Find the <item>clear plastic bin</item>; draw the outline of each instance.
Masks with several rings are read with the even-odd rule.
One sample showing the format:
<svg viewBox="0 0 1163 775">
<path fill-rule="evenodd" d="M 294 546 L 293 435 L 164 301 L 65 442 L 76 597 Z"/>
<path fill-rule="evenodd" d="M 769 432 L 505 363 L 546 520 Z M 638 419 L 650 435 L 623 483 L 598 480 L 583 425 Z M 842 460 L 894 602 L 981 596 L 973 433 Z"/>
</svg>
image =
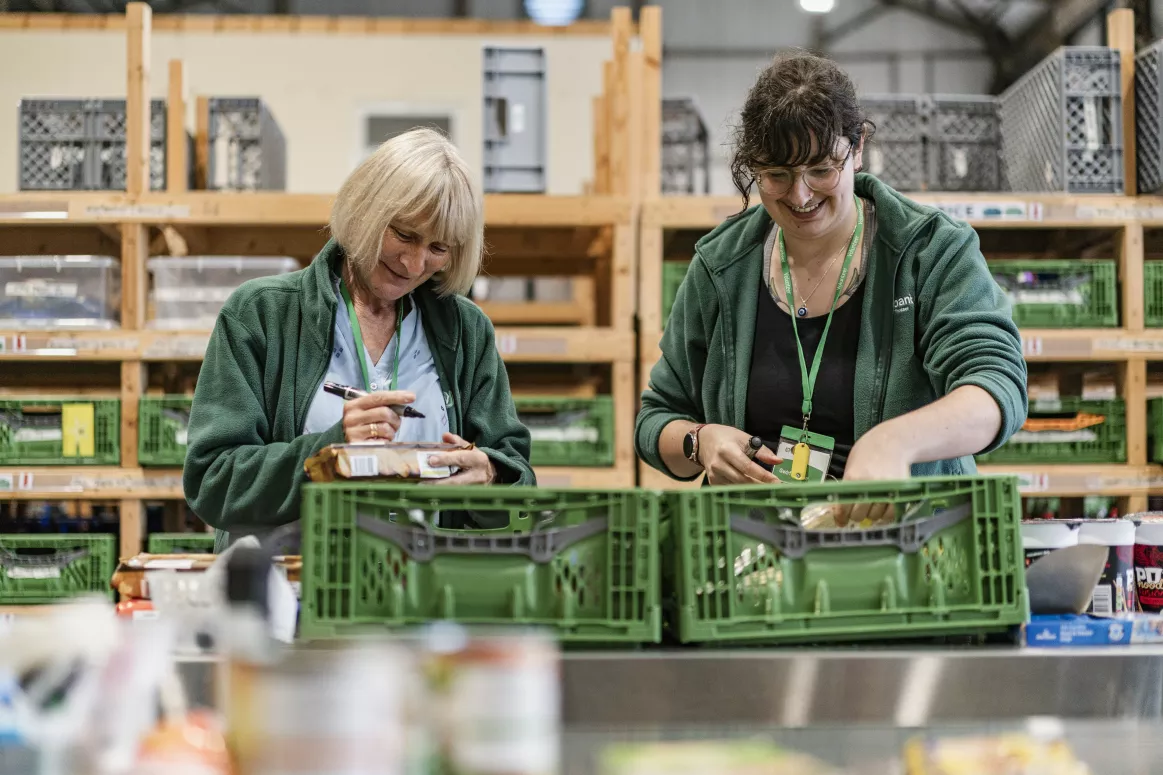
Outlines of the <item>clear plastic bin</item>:
<svg viewBox="0 0 1163 775">
<path fill-rule="evenodd" d="M 118 326 L 120 297 L 120 263 L 110 256 L 17 256 L 0 258 L 0 328 L 91 329 L 111 329 Z"/>
<path fill-rule="evenodd" d="M 146 265 L 152 279 L 147 327 L 155 329 L 178 330 L 204 330 L 213 328 L 217 315 L 230 294 L 246 281 L 266 276 L 296 271 L 301 268 L 297 260 L 287 257 L 254 257 L 193 256 L 189 257 L 162 257 L 150 259 Z"/>
</svg>

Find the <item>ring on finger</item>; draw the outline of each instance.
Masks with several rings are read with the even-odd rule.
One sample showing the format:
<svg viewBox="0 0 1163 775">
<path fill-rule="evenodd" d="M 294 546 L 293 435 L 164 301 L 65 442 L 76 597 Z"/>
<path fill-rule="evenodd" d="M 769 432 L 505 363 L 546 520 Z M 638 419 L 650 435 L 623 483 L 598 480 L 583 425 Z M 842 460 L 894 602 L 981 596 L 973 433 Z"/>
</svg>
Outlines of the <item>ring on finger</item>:
<svg viewBox="0 0 1163 775">
<path fill-rule="evenodd" d="M 378 423 L 369 423 L 370 431 L 370 438 L 374 439 L 378 438 Z"/>
</svg>

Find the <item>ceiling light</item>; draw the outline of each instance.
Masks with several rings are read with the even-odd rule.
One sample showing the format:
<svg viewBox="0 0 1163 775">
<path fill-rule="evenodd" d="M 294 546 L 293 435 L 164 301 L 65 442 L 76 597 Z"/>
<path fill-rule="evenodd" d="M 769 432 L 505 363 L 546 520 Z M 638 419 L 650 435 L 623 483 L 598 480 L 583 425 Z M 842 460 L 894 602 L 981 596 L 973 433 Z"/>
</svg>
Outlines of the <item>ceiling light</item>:
<svg viewBox="0 0 1163 775">
<path fill-rule="evenodd" d="M 805 11 L 811 13 L 827 13 L 833 10 L 835 5 L 835 0 L 799 0 L 800 7 Z"/>
<path fill-rule="evenodd" d="M 563 26 L 574 22 L 580 15 L 584 0 L 524 0 L 524 8 L 531 19 L 539 24 L 550 26 Z"/>
</svg>

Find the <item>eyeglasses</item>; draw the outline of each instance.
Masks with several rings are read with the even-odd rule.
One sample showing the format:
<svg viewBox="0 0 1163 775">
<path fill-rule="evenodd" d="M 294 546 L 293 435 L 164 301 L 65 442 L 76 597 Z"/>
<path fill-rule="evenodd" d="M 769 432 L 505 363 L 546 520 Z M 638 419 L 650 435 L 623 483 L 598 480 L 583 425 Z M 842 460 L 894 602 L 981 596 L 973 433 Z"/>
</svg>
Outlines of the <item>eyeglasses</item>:
<svg viewBox="0 0 1163 775">
<path fill-rule="evenodd" d="M 839 184 L 841 174 L 853 150 L 850 146 L 848 152 L 839 164 L 818 166 L 809 168 L 773 168 L 752 170 L 756 183 L 762 192 L 773 197 L 782 196 L 794 186 L 797 173 L 802 176 L 808 188 L 816 192 L 825 193 L 831 191 Z"/>
</svg>

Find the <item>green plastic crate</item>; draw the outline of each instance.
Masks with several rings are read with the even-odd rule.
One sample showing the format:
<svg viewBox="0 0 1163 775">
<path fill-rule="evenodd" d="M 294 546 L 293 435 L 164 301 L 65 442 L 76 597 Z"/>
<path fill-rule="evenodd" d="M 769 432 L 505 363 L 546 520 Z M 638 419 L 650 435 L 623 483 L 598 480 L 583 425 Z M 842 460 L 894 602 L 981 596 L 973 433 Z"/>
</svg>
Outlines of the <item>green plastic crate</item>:
<svg viewBox="0 0 1163 775">
<path fill-rule="evenodd" d="M 1072 463 L 1125 463 L 1127 458 L 1127 440 L 1124 401 L 1120 399 L 1108 400 L 1083 400 L 1079 398 L 1066 397 L 1056 400 L 1030 402 L 1028 418 L 1072 417 L 1080 413 L 1103 415 L 1106 419 L 1102 424 L 1078 431 L 1064 432 L 1039 432 L 1020 430 L 1000 448 L 987 454 L 976 456 L 979 464 Z"/>
<path fill-rule="evenodd" d="M 686 275 L 690 262 L 674 261 L 664 261 L 662 272 L 662 324 L 665 328 L 679 288 Z"/>
<path fill-rule="evenodd" d="M 0 534 L 0 604 L 38 604 L 83 594 L 100 594 L 112 599 L 111 577 L 115 569 L 116 536 L 107 534 L 25 535 Z"/>
<path fill-rule="evenodd" d="M 148 536 L 148 552 L 152 554 L 214 554 L 215 535 L 211 533 L 155 533 Z"/>
<path fill-rule="evenodd" d="M 119 433 L 120 429 L 120 401 L 116 399 L 62 398 L 12 399 L 0 400 L 0 465 L 118 465 L 120 461 Z M 65 456 L 62 437 L 62 408 L 66 405 L 93 405 L 93 456 Z"/>
<path fill-rule="evenodd" d="M 540 397 L 515 397 L 514 402 L 520 419 L 530 431 L 532 438 L 530 462 L 536 466 L 610 466 L 614 464 L 614 431 L 613 400 L 611 396 L 599 396 L 591 398 Z"/>
<path fill-rule="evenodd" d="M 601 644 L 658 642 L 661 632 L 658 541 L 660 494 L 628 490 L 594 491 L 514 487 L 431 487 L 385 484 L 356 487 L 345 484 L 308 484 L 303 488 L 300 635 L 305 639 L 345 636 L 412 626 L 437 619 L 484 625 L 526 625 L 552 628 L 563 642 Z M 501 525 L 490 531 L 428 528 L 438 511 L 443 524 L 455 524 L 470 515 L 474 524 Z"/>
<path fill-rule="evenodd" d="M 1020 327 L 1055 328 L 1088 327 L 1118 327 L 1118 290 L 1116 264 L 1115 260 L 1071 260 L 1067 261 L 1033 260 L 997 260 L 988 263 L 991 272 L 1013 305 L 1013 320 Z"/>
<path fill-rule="evenodd" d="M 1163 327 L 1163 261 L 1144 261 L 1145 327 Z"/>
<path fill-rule="evenodd" d="M 1148 401 L 1148 434 L 1151 453 L 1151 461 L 1156 463 L 1163 462 L 1163 398 L 1155 398 Z"/>
<path fill-rule="evenodd" d="M 143 466 L 181 466 L 184 462 L 186 451 L 186 438 L 192 397 L 184 395 L 169 395 L 160 397 L 142 396 L 139 405 L 139 464 Z"/>
<path fill-rule="evenodd" d="M 1029 609 L 1020 532 L 1020 495 L 1015 476 L 921 478 L 894 482 L 835 482 L 776 487 L 713 487 L 666 494 L 664 522 L 670 522 L 663 551 L 664 582 L 668 590 L 668 626 L 683 643 L 774 644 L 974 635 L 1007 630 L 1026 621 Z M 916 525 L 877 529 L 804 531 L 798 522 L 801 507 L 821 503 L 893 503 L 898 518 Z"/>
</svg>

